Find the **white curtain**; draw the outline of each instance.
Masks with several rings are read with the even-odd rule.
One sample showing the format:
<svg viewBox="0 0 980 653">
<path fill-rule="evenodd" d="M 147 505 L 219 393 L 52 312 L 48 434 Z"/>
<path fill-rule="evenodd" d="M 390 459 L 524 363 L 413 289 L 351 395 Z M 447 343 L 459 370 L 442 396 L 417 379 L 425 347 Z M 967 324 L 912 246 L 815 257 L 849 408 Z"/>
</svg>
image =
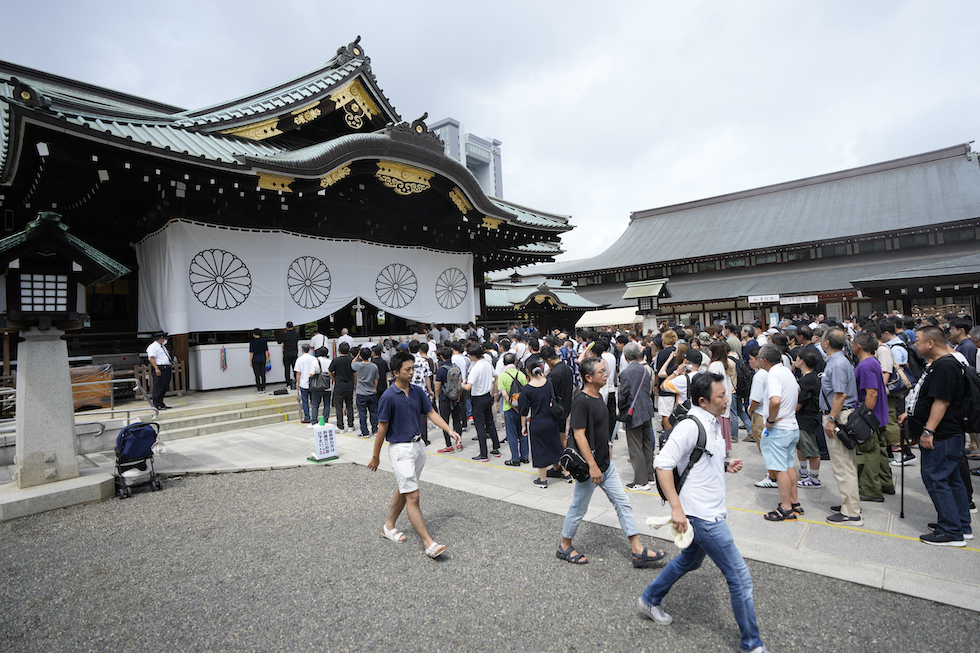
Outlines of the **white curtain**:
<svg viewBox="0 0 980 653">
<path fill-rule="evenodd" d="M 473 321 L 475 312 L 471 253 L 449 253 L 417 247 L 404 247 L 314 237 L 281 231 L 228 228 L 178 219 L 135 245 L 139 267 L 139 327 L 141 331 L 163 330 L 173 333 L 277 328 L 289 321 L 299 324 L 321 319 L 358 297 L 382 310 L 409 320 L 452 324 Z"/>
</svg>

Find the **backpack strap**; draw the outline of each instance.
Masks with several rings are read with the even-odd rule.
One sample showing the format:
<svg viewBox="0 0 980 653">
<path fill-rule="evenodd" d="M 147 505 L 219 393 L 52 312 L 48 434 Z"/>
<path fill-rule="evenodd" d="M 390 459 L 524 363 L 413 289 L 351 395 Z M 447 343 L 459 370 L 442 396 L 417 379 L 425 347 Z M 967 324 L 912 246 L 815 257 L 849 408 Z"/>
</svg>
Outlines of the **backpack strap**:
<svg viewBox="0 0 980 653">
<path fill-rule="evenodd" d="M 683 472 L 681 472 L 675 480 L 675 489 L 679 495 L 681 488 L 694 465 L 702 458 L 703 454 L 707 453 L 710 458 L 714 455 L 706 449 L 706 432 L 704 427 L 700 421 L 694 415 L 686 415 L 680 419 L 690 419 L 694 420 L 698 428 L 698 438 L 695 446 L 690 455 L 688 463 Z"/>
</svg>

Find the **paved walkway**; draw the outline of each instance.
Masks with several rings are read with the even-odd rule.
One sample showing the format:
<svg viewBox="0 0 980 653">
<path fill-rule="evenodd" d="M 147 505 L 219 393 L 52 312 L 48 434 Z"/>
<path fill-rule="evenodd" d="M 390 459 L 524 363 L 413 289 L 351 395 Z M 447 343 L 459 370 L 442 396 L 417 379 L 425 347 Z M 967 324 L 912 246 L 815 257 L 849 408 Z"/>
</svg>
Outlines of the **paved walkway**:
<svg viewBox="0 0 980 653">
<path fill-rule="evenodd" d="M 822 489 L 800 489 L 800 498 L 807 515 L 795 523 L 773 523 L 762 519 L 778 499 L 777 489 L 757 489 L 753 484 L 766 473 L 755 444 L 737 443 L 733 454 L 744 459 L 743 473 L 727 476 L 729 522 L 739 548 L 746 558 L 919 597 L 980 612 L 980 540 L 973 540 L 967 548 L 929 547 L 917 541 L 935 515 L 916 466 L 905 467 L 905 519 L 899 518 L 899 495 L 887 497 L 884 504 L 863 503 L 865 526 L 861 528 L 832 525 L 824 520 L 832 503 L 838 503 L 836 485 L 829 463 L 821 471 Z M 287 423 L 171 441 L 160 435 L 170 451 L 156 458 L 156 470 L 164 476 L 239 472 L 314 465 L 305 459 L 313 452 L 313 433 L 305 424 Z M 430 483 L 563 516 L 572 498 L 572 485 L 554 481 L 543 491 L 530 483 L 538 474 L 528 465 L 513 469 L 502 464 L 510 457 L 506 444 L 502 448 L 503 456 L 484 464 L 470 460 L 477 451 L 472 427 L 464 435 L 465 450 L 460 454 L 436 454 L 443 435 L 431 428 L 429 454 L 422 480 Z M 338 435 L 339 459 L 322 464 L 368 464 L 374 439 L 360 439 L 353 432 Z M 646 517 L 670 513 L 655 491 L 629 493 L 642 533 L 656 537 L 659 533 L 645 526 Z M 241 400 L 247 391 L 190 394 L 167 402 L 175 408 Z M 585 520 L 618 529 L 615 511 L 602 493 L 597 491 Z M 626 444 L 622 437 L 614 444 L 614 461 L 624 482 L 632 481 L 632 470 L 626 459 Z M 113 470 L 112 452 L 82 456 L 83 464 Z M 11 468 L 0 469 L 0 483 L 10 481 Z M 382 454 L 382 469 L 388 469 L 387 456 Z M 980 532 L 975 514 L 973 531 Z M 665 542 L 668 551 L 674 544 Z"/>
</svg>

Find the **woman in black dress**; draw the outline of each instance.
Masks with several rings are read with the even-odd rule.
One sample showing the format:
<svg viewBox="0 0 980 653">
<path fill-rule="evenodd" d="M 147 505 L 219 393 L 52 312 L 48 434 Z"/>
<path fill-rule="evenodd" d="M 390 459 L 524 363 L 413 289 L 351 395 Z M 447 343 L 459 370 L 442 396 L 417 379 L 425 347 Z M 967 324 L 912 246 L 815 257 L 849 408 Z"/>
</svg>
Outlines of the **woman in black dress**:
<svg viewBox="0 0 980 653">
<path fill-rule="evenodd" d="M 522 418 L 523 435 L 529 435 L 532 463 L 539 471 L 539 478 L 533 481 L 535 486 L 545 489 L 548 485 L 548 467 L 556 466 L 562 454 L 558 425 L 551 412 L 552 388 L 544 373 L 544 363 L 538 357 L 527 370 L 529 381 L 522 389 L 518 402 Z"/>
</svg>

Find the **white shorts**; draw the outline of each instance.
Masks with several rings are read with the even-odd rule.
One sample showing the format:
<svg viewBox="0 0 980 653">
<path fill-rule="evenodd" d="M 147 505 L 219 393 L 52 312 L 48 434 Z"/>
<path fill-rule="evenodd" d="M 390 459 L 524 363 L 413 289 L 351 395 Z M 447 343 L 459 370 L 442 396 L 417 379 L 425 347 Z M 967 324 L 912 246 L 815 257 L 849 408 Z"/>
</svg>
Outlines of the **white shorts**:
<svg viewBox="0 0 980 653">
<path fill-rule="evenodd" d="M 399 494 L 408 494 L 419 489 L 419 479 L 426 460 L 425 444 L 421 441 L 404 443 L 389 443 L 388 448 L 390 465 L 396 480 Z"/>
<path fill-rule="evenodd" d="M 657 396 L 657 411 L 659 416 L 664 417 L 669 417 L 676 406 L 676 396 Z"/>
</svg>

